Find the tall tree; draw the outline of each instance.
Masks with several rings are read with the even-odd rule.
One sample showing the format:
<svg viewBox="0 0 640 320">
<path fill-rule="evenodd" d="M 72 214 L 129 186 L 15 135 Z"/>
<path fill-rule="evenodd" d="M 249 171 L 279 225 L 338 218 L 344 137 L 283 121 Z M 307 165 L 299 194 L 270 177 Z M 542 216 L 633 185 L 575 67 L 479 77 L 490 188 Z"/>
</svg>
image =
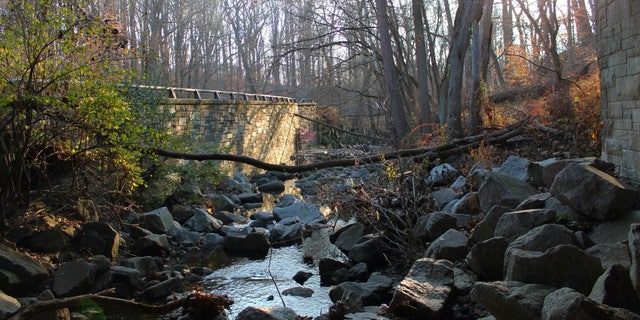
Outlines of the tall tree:
<svg viewBox="0 0 640 320">
<path fill-rule="evenodd" d="M 491 44 L 492 24 L 491 17 L 493 6 L 493 0 L 484 0 L 483 11 L 482 17 L 480 23 L 476 23 L 473 28 L 472 43 L 472 70 L 471 95 L 469 110 L 469 125 L 471 134 L 479 133 L 483 128 L 482 116 L 481 113 L 483 105 L 483 101 L 487 94 L 486 90 L 488 67 L 491 50 Z"/>
<path fill-rule="evenodd" d="M 412 0 L 412 11 L 415 30 L 416 56 L 416 62 L 418 89 L 418 104 L 420 112 L 421 123 L 426 130 L 426 125 L 432 122 L 430 103 L 431 100 L 428 87 L 429 75 L 428 71 L 427 52 L 425 35 L 424 18 L 423 20 L 424 5 L 422 0 Z"/>
<path fill-rule="evenodd" d="M 462 126 L 462 104 L 464 63 L 471 35 L 472 25 L 479 20 L 482 14 L 484 0 L 462 0 L 459 5 L 456 14 L 451 48 L 449 54 L 449 79 L 447 101 L 448 122 L 447 133 L 447 138 L 452 139 L 462 137 L 464 133 Z"/>
<path fill-rule="evenodd" d="M 384 74 L 385 82 L 388 92 L 387 91 L 391 107 L 391 112 L 394 125 L 396 138 L 399 140 L 405 137 L 408 132 L 408 124 L 407 119 L 402 102 L 401 94 L 399 86 L 399 79 L 394 59 L 393 49 L 391 44 L 390 25 L 389 19 L 387 11 L 388 8 L 386 0 L 376 0 L 376 12 L 377 24 L 380 41 L 380 48 L 384 66 Z"/>
</svg>

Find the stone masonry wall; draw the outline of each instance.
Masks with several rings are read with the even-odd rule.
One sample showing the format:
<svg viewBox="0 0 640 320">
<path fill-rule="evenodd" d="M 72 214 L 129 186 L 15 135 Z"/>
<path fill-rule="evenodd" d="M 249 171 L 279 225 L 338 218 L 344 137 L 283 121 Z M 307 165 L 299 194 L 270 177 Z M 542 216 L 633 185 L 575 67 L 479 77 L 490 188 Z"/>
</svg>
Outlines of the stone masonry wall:
<svg viewBox="0 0 640 320">
<path fill-rule="evenodd" d="M 603 127 L 602 134 L 602 158 L 616 165 L 618 173 L 623 177 L 640 182 L 640 1 L 636 0 L 597 0 L 596 23 L 600 72 L 601 103 Z"/>
<path fill-rule="evenodd" d="M 296 134 L 300 125 L 299 118 L 294 116 L 298 111 L 298 103 L 294 102 L 215 100 L 209 100 L 198 105 L 176 105 L 166 106 L 166 111 L 173 116 L 169 126 L 174 134 L 190 134 L 195 146 L 209 145 L 214 147 L 217 152 L 248 156 L 266 162 L 276 164 L 294 164 L 290 157 L 296 153 Z M 264 171 L 248 165 L 226 161 L 221 161 L 221 168 L 231 175 L 237 170 L 249 175 Z M 210 150 L 193 150 L 197 152 L 213 152 Z"/>
</svg>

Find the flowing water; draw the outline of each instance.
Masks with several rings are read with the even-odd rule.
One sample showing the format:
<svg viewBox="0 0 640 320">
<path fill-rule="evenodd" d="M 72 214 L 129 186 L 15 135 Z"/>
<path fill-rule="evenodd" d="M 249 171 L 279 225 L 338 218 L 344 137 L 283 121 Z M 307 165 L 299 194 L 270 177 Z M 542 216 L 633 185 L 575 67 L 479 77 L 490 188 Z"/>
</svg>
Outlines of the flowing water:
<svg viewBox="0 0 640 320">
<path fill-rule="evenodd" d="M 316 263 L 321 258 L 326 257 L 341 258 L 342 253 L 329 242 L 327 229 L 315 230 L 312 236 L 304 240 L 302 245 L 297 245 L 272 249 L 265 259 L 253 260 L 245 258 L 226 260 L 227 265 L 216 270 L 204 279 L 202 286 L 207 292 L 228 295 L 234 302 L 229 313 L 232 320 L 240 311 L 249 306 L 282 306 L 284 301 L 285 306 L 292 309 L 299 315 L 314 317 L 327 312 L 332 303 L 328 295 L 329 287 L 320 287 L 320 279 L 317 266 L 305 263 L 305 257 L 311 257 Z M 315 291 L 311 297 L 280 296 L 277 289 L 281 291 L 300 285 L 291 278 L 299 271 L 311 272 L 313 275 L 302 285 Z"/>
</svg>

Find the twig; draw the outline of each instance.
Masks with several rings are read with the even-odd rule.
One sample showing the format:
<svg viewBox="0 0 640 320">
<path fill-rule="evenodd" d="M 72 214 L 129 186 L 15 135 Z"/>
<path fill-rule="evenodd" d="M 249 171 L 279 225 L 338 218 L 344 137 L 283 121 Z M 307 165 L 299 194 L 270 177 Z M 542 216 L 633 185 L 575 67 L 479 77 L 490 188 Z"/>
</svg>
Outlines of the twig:
<svg viewBox="0 0 640 320">
<path fill-rule="evenodd" d="M 271 271 L 271 265 L 273 254 L 273 247 L 270 247 L 269 253 L 269 257 L 268 270 L 267 270 L 274 285 L 281 301 L 284 308 L 286 308 L 286 305 L 280 290 L 274 277 Z"/>
</svg>

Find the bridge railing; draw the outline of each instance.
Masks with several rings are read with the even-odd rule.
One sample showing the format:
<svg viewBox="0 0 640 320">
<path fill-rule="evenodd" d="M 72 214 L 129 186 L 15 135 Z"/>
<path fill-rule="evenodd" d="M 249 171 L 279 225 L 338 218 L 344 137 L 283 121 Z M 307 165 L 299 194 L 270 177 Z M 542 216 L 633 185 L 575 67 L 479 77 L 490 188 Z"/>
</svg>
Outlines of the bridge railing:
<svg viewBox="0 0 640 320">
<path fill-rule="evenodd" d="M 145 90 L 158 91 L 167 94 L 167 99 L 186 99 L 209 100 L 262 101 L 285 102 L 309 102 L 304 99 L 300 101 L 294 98 L 282 96 L 260 94 L 244 93 L 240 92 L 187 88 L 140 85 L 136 85 L 132 87 Z"/>
</svg>

